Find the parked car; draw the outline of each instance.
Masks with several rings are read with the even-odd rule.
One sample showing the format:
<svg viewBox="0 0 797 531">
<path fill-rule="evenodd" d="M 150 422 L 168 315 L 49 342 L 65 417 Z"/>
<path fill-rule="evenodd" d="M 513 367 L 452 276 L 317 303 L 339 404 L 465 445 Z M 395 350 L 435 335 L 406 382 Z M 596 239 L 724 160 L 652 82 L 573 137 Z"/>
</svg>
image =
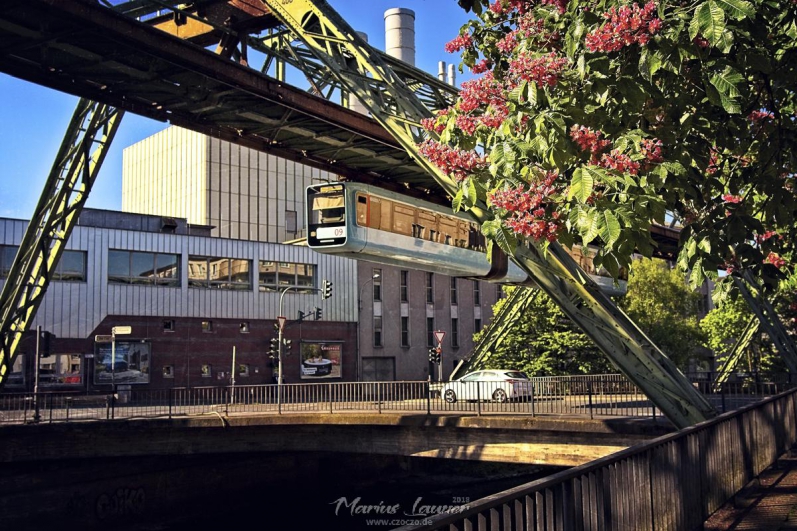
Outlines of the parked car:
<svg viewBox="0 0 797 531">
<path fill-rule="evenodd" d="M 451 403 L 461 400 L 492 400 L 500 402 L 532 396 L 531 381 L 525 373 L 514 370 L 483 370 L 469 373 L 458 379 L 447 383 L 442 388 L 442 396 L 445 401 Z"/>
</svg>

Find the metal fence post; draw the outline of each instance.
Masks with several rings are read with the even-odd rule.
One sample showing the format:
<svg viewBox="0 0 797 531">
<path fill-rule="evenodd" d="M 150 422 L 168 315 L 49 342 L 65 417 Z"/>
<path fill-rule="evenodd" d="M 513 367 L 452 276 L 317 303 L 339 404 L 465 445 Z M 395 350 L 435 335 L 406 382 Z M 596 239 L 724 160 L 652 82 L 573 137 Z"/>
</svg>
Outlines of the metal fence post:
<svg viewBox="0 0 797 531">
<path fill-rule="evenodd" d="M 481 389 L 480 382 L 472 382 L 476 384 L 477 388 L 477 416 L 481 416 Z"/>
<path fill-rule="evenodd" d="M 534 382 L 532 381 L 530 386 L 531 390 L 531 395 L 530 399 L 531 405 L 530 404 L 531 410 L 531 414 L 533 418 L 535 415 L 535 403 Z"/>
<path fill-rule="evenodd" d="M 53 398 L 54 398 L 52 394 L 50 394 L 49 397 L 49 423 L 53 423 Z M 45 402 L 45 408 L 47 404 Z"/>
<path fill-rule="evenodd" d="M 426 384 L 426 393 L 427 411 L 427 415 L 431 415 L 431 386 L 429 381 L 427 381 Z"/>
<path fill-rule="evenodd" d="M 172 419 L 173 396 L 173 394 L 174 388 L 169 388 L 167 392 L 168 392 L 168 419 Z"/>
<path fill-rule="evenodd" d="M 333 410 L 332 385 L 331 383 L 326 383 L 326 384 L 328 391 L 329 412 L 332 414 Z"/>
<path fill-rule="evenodd" d="M 587 384 L 588 398 L 590 418 L 591 420 L 594 419 L 593 412 L 593 400 L 592 381 L 588 379 Z"/>
</svg>

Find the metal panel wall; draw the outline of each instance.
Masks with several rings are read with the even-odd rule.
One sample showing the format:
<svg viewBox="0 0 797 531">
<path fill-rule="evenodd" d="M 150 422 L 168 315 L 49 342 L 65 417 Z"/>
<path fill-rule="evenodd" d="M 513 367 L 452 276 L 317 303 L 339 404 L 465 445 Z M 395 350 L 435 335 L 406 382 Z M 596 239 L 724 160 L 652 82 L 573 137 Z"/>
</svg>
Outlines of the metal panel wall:
<svg viewBox="0 0 797 531">
<path fill-rule="evenodd" d="M 237 240 L 77 226 L 67 246 L 69 250 L 87 251 L 87 282 L 52 282 L 32 327 L 39 325 L 62 338 L 86 338 L 107 315 L 135 315 L 163 317 L 227 318 L 246 320 L 270 320 L 278 317 L 280 295 L 276 292 L 259 292 L 257 284 L 257 265 L 260 260 L 315 264 L 318 283 L 323 277 L 333 282 L 333 297 L 323 302 L 319 293 L 308 295 L 289 292 L 284 296 L 283 313 L 290 319 L 295 319 L 299 310 L 306 311 L 317 306 L 323 308 L 324 321 L 356 321 L 357 280 L 356 261 L 317 253 L 305 247 Z M 108 249 L 136 250 L 180 254 L 182 263 L 182 286 L 178 288 L 140 285 L 108 284 L 107 279 Z M 187 288 L 188 255 L 252 259 L 252 289 L 245 291 L 232 291 L 216 289 Z M 27 222 L 0 218 L 0 244 L 16 245 L 20 242 Z"/>
</svg>

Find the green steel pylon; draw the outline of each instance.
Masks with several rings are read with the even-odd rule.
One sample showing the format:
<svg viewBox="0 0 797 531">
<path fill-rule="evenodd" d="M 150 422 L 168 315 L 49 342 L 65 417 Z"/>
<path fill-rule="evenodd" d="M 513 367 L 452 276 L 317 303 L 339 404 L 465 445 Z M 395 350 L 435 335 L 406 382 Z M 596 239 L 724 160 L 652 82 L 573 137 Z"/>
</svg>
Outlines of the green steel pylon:
<svg viewBox="0 0 797 531">
<path fill-rule="evenodd" d="M 0 391 L 5 384 L 11 371 L 15 355 L 23 334 L 28 328 L 42 301 L 49 284 L 50 274 L 57 265 L 106 155 L 109 146 L 118 128 L 123 112 L 107 105 L 80 99 L 57 155 L 34 214 L 31 219 L 0 295 Z"/>
</svg>

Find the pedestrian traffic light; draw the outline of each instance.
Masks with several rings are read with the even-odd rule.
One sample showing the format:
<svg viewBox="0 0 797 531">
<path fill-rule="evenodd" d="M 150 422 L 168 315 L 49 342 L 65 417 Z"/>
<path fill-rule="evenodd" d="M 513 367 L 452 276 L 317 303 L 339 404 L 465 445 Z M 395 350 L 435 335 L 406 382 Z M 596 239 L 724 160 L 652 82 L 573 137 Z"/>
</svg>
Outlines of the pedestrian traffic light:
<svg viewBox="0 0 797 531">
<path fill-rule="evenodd" d="M 326 299 L 331 297 L 332 291 L 332 283 L 325 279 L 322 282 L 322 286 L 321 290 L 322 294 L 322 299 Z"/>
<path fill-rule="evenodd" d="M 439 364 L 441 363 L 442 349 L 439 345 L 435 350 L 435 363 Z"/>
<path fill-rule="evenodd" d="M 321 320 L 322 316 L 322 309 L 319 307 L 317 307 L 316 306 L 314 316 L 315 314 L 315 320 Z"/>
<path fill-rule="evenodd" d="M 284 350 L 286 356 L 290 355 L 290 351 L 292 347 L 292 340 L 284 338 L 283 340 Z"/>
</svg>

